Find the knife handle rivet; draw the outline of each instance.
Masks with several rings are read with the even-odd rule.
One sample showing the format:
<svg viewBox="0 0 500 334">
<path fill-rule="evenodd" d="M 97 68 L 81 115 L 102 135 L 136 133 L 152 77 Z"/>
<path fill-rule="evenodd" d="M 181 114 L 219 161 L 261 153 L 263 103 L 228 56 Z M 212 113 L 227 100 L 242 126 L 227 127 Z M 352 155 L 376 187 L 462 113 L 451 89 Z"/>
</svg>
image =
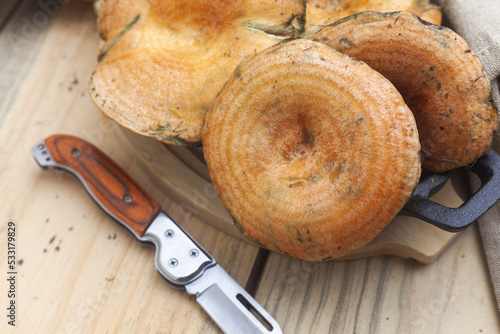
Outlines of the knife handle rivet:
<svg viewBox="0 0 500 334">
<path fill-rule="evenodd" d="M 196 249 L 191 249 L 189 253 L 190 257 L 194 258 L 198 256 L 199 255 L 199 251 Z"/>
<path fill-rule="evenodd" d="M 169 229 L 165 231 L 165 237 L 168 238 L 173 238 L 175 234 L 173 230 Z"/>
<path fill-rule="evenodd" d="M 169 267 L 176 267 L 178 264 L 178 260 L 174 258 L 171 258 L 168 262 Z"/>
<path fill-rule="evenodd" d="M 72 153 L 73 157 L 74 155 L 75 157 L 80 155 L 80 151 L 77 149 L 73 149 L 71 153 Z"/>
<path fill-rule="evenodd" d="M 123 199 L 126 203 L 128 203 L 132 201 L 132 196 L 128 194 L 124 196 Z"/>
<path fill-rule="evenodd" d="M 40 150 L 41 150 L 45 148 L 45 145 L 44 144 L 40 144 L 36 147 Z"/>
</svg>

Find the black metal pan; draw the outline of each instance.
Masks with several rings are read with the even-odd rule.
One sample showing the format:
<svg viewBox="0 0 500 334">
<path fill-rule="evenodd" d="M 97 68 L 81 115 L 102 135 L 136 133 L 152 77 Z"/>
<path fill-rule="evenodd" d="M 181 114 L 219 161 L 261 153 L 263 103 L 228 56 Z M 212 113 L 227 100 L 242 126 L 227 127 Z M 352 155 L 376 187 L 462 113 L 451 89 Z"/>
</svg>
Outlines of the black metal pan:
<svg viewBox="0 0 500 334">
<path fill-rule="evenodd" d="M 410 200 L 404 207 L 400 214 L 419 218 L 440 228 L 452 232 L 458 232 L 468 227 L 488 211 L 500 198 L 500 155 L 491 148 L 487 153 L 480 158 L 471 166 L 463 168 L 477 175 L 481 184 L 478 190 L 465 201 L 460 207 L 454 208 L 447 207 L 428 199 L 434 194 L 441 189 L 450 177 L 451 172 L 446 173 L 426 175 L 418 184 Z"/>
</svg>

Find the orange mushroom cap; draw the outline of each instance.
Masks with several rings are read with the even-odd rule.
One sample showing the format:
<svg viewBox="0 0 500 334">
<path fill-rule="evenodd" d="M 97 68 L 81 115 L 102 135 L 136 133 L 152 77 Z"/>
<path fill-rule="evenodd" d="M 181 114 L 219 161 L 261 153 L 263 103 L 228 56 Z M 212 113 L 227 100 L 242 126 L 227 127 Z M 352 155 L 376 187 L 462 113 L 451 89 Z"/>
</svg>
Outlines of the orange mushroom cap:
<svg viewBox="0 0 500 334">
<path fill-rule="evenodd" d="M 389 79 L 397 88 L 414 114 L 419 131 L 422 148 L 422 164 L 425 169 L 435 172 L 442 172 L 473 163 L 491 147 L 493 136 L 498 126 L 498 112 L 491 99 L 490 82 L 480 60 L 472 50 L 464 39 L 450 29 L 430 24 L 421 20 L 412 13 L 404 12 L 389 13 L 365 12 L 348 17 L 322 29 L 310 38 L 326 43 L 340 51 L 366 63 Z"/>
<path fill-rule="evenodd" d="M 420 175 L 420 148 L 415 120 L 399 93 L 389 81 L 365 64 L 340 53 L 325 44 L 304 39 L 281 43 L 263 51 L 241 63 L 215 100 L 211 110 L 207 113 L 203 130 L 203 144 L 205 157 L 213 183 L 222 201 L 243 235 L 265 248 L 307 260 L 318 261 L 336 258 L 371 241 L 396 215 L 412 194 Z"/>
</svg>

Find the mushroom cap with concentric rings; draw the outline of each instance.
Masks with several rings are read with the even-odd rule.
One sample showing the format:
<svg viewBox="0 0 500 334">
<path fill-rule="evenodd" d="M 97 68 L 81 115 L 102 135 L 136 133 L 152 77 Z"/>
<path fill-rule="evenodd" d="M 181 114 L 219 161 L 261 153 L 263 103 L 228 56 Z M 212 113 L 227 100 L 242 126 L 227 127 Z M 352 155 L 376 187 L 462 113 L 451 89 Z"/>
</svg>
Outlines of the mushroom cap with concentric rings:
<svg viewBox="0 0 500 334">
<path fill-rule="evenodd" d="M 310 38 L 329 44 L 341 52 L 365 62 L 390 80 L 401 93 L 414 115 L 418 126 L 422 148 L 422 168 L 435 172 L 442 172 L 473 163 L 491 147 L 493 137 L 498 125 L 498 113 L 491 99 L 490 83 L 480 60 L 464 39 L 450 29 L 423 22 L 414 14 L 407 12 L 387 13 L 365 12 L 348 17 L 322 29 Z"/>
<path fill-rule="evenodd" d="M 359 248 L 373 239 L 397 214 L 412 194 L 420 175 L 420 146 L 414 117 L 399 93 L 389 81 L 365 64 L 342 54 L 322 43 L 302 39 L 280 43 L 244 61 L 240 64 L 215 100 L 205 119 L 202 135 L 205 159 L 217 193 L 243 235 L 265 248 L 299 258 L 314 261 L 328 260 L 342 256 L 352 249 Z"/>
</svg>

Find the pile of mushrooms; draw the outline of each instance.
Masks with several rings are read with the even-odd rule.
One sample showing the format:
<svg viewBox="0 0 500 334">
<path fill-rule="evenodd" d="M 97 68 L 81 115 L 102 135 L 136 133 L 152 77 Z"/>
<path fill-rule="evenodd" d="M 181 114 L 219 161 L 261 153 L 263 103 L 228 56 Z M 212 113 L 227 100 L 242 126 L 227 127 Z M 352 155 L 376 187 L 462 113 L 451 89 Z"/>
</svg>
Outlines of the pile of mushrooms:
<svg viewBox="0 0 500 334">
<path fill-rule="evenodd" d="M 480 61 L 464 40 L 450 29 L 436 25 L 442 20 L 439 10 L 425 1 L 395 1 L 392 9 L 378 8 L 386 13 L 365 11 L 345 17 L 320 1 L 258 1 L 250 6 L 246 1 L 157 1 L 106 0 L 99 8 L 99 31 L 104 42 L 89 88 L 94 101 L 104 113 L 121 125 L 142 135 L 173 145 L 202 145 L 206 162 L 217 193 L 242 234 L 262 247 L 306 260 L 323 261 L 337 258 L 368 243 L 394 218 L 411 196 L 419 180 L 422 168 L 438 173 L 471 164 L 488 150 L 498 125 L 498 112 L 491 101 L 489 82 Z M 356 2 L 338 1 L 336 10 L 355 11 Z"/>
</svg>

